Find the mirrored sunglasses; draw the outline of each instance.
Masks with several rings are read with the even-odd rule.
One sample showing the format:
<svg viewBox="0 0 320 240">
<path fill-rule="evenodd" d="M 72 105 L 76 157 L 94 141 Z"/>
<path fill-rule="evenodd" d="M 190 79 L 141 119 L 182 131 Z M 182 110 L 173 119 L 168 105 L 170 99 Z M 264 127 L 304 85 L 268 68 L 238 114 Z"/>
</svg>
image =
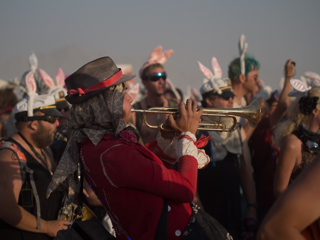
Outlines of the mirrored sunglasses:
<svg viewBox="0 0 320 240">
<path fill-rule="evenodd" d="M 167 77 L 166 72 L 160 72 L 156 73 L 153 73 L 148 76 L 147 79 L 148 80 L 155 82 L 161 80 L 159 79 L 163 79 L 165 81 Z"/>
</svg>

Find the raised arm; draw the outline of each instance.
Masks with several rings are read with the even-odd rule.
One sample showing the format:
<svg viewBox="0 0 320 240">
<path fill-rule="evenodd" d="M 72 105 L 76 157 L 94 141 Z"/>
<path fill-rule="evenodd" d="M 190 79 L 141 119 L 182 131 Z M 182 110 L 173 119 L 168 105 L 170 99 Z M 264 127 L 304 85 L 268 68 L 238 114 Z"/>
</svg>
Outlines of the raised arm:
<svg viewBox="0 0 320 240">
<path fill-rule="evenodd" d="M 285 114 L 290 104 L 290 98 L 288 95 L 289 92 L 292 91 L 292 87 L 290 83 L 290 81 L 294 75 L 295 71 L 295 65 L 291 63 L 294 62 L 290 59 L 288 60 L 287 60 L 284 67 L 285 79 L 283 88 L 280 94 L 279 101 L 277 106 L 273 113 L 271 114 L 269 118 L 270 122 L 270 126 L 272 129 L 276 127 Z"/>
</svg>

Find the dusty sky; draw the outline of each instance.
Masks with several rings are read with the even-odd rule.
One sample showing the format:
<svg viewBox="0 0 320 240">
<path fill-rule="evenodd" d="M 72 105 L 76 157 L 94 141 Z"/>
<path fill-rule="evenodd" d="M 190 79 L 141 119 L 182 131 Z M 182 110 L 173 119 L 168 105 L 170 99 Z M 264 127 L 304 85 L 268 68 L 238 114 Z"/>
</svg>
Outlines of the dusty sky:
<svg viewBox="0 0 320 240">
<path fill-rule="evenodd" d="M 33 51 L 37 54 L 51 52 L 62 47 L 70 45 L 77 45 L 84 49 L 111 56 L 118 63 L 132 63 L 134 73 L 138 73 L 140 67 L 147 59 L 152 49 L 158 45 L 162 45 L 166 49 L 174 49 L 174 54 L 165 65 L 170 79 L 174 82 L 176 86 L 186 91 L 188 85 L 200 89 L 203 77 L 198 68 L 197 60 L 201 61 L 204 65 L 210 68 L 211 57 L 215 56 L 220 64 L 223 72 L 223 77 L 227 77 L 227 68 L 230 61 L 238 55 L 238 41 L 241 34 L 245 34 L 248 45 L 248 52 L 261 62 L 260 76 L 263 81 L 274 89 L 278 88 L 279 81 L 283 74 L 283 67 L 285 62 L 289 57 L 297 62 L 297 78 L 309 70 L 320 74 L 320 50 L 319 46 L 320 40 L 320 0 L 270 0 L 266 1 L 248 0 L 217 1 L 209 0 L 164 0 L 160 1 L 144 0 L 106 0 L 94 1 L 56 0 L 52 1 L 40 0 L 30 0 L 26 1 L 18 0 L 1 0 L 0 5 L 0 30 L 1 34 L 0 49 L 0 64 L 23 55 L 27 56 Z M 84 63 L 93 59 L 86 59 Z M 45 69 L 49 66 L 41 66 Z"/>
</svg>

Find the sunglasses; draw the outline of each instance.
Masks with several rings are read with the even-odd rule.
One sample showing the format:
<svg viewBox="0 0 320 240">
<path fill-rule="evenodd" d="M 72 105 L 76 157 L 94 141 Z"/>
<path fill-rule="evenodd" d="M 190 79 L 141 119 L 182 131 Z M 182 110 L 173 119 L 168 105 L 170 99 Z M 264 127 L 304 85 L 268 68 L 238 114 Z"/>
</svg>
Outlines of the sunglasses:
<svg viewBox="0 0 320 240">
<path fill-rule="evenodd" d="M 30 121 L 37 120 L 46 121 L 53 124 L 54 123 L 57 121 L 57 117 L 48 115 L 42 115 L 44 116 L 40 116 L 26 117 L 29 119 L 26 121 Z"/>
<path fill-rule="evenodd" d="M 147 80 L 149 80 L 155 82 L 160 81 L 158 80 L 163 79 L 165 81 L 167 77 L 166 72 L 159 72 L 157 73 L 153 73 L 149 75 L 146 79 Z"/>
<path fill-rule="evenodd" d="M 235 98 L 227 95 L 220 95 L 222 96 L 218 95 L 217 96 L 222 99 L 228 101 L 231 97 L 232 99 Z"/>
</svg>

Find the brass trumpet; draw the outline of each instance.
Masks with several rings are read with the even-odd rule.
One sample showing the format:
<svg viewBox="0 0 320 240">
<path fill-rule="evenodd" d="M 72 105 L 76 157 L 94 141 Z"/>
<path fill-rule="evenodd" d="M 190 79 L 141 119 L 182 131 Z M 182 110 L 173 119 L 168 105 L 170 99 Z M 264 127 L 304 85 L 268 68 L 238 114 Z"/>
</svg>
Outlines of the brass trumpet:
<svg viewBox="0 0 320 240">
<path fill-rule="evenodd" d="M 261 114 L 260 104 L 258 100 L 254 99 L 248 106 L 241 108 L 217 108 L 213 109 L 205 108 L 203 110 L 202 116 L 202 120 L 199 124 L 198 130 L 213 131 L 230 132 L 235 130 L 237 126 L 237 121 L 236 117 L 242 117 L 247 119 L 252 127 L 256 126 L 260 120 Z M 143 113 L 143 121 L 149 128 L 156 129 L 161 129 L 165 131 L 175 131 L 171 128 L 163 124 L 156 126 L 151 125 L 147 122 L 146 117 L 147 114 L 178 114 L 180 109 L 176 108 L 157 107 L 153 107 L 146 110 L 136 109 L 132 109 L 131 112 Z M 226 126 L 225 120 L 229 118 L 232 120 L 231 126 Z"/>
</svg>

